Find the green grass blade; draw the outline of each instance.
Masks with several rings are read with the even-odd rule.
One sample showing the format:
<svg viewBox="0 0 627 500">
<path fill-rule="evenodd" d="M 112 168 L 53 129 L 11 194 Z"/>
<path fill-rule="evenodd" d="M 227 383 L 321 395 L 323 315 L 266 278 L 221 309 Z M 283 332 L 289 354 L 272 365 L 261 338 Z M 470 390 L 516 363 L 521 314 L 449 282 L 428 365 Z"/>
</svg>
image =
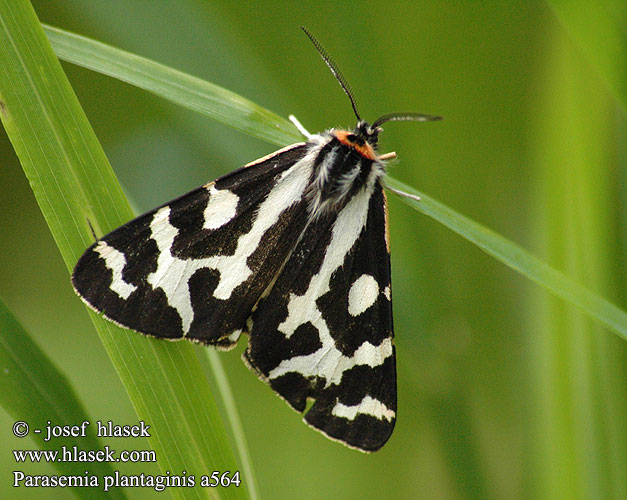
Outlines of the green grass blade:
<svg viewBox="0 0 627 500">
<path fill-rule="evenodd" d="M 29 3 L 25 0 L 0 0 L 0 116 L 67 266 L 70 270 L 92 238 L 88 220 L 99 235 L 132 218 L 132 214 L 101 148 Z M 237 465 L 218 411 L 192 347 L 189 343 L 173 344 L 145 338 L 117 327 L 91 313 L 96 329 L 122 381 L 139 416 L 151 426 L 152 436 L 148 441 L 156 452 L 161 470 L 179 474 L 184 470 L 197 477 L 214 471 L 237 470 Z M 174 488 L 169 490 L 175 498 L 247 498 L 246 477 L 241 488 Z"/>
<path fill-rule="evenodd" d="M 533 498 L 588 498 L 627 499 L 627 483 L 624 472 L 627 468 L 627 388 L 625 374 L 625 349 L 618 339 L 608 335 L 598 335 L 599 326 L 574 309 L 546 294 L 538 294 L 524 311 L 534 328 L 529 337 L 529 370 L 538 381 L 532 385 L 537 398 L 528 405 L 534 412 L 536 425 L 529 470 L 537 477 L 532 494 Z M 567 36 L 556 30 L 546 35 L 551 39 L 539 62 L 543 75 L 539 80 L 543 83 L 534 98 L 530 112 L 542 115 L 533 122 L 533 155 L 531 159 L 534 197 L 531 223 L 536 249 L 553 262 L 560 262 L 569 274 L 598 289 L 611 289 L 614 260 L 611 241 L 615 229 L 613 217 L 615 208 L 613 174 L 615 152 L 604 144 L 611 143 L 615 128 L 615 103 L 596 74 L 589 71 Z"/>
<path fill-rule="evenodd" d="M 389 178 L 385 181 L 390 187 L 421 197 L 420 201 L 402 197 L 403 201 L 415 209 L 435 219 L 522 275 L 547 289 L 557 296 L 570 303 L 623 339 L 627 341 L 627 313 L 616 306 L 535 257 L 509 240 L 499 235 L 399 181 Z"/>
<path fill-rule="evenodd" d="M 598 69 L 605 79 L 617 100 L 622 104 L 623 110 L 627 110 L 627 58 L 625 54 L 627 46 L 627 7 L 625 2 L 610 2 L 603 0 L 592 2 L 587 2 L 568 0 L 549 0 L 549 4 L 579 48 L 593 65 Z"/>
<path fill-rule="evenodd" d="M 85 437 L 60 437 L 46 441 L 45 428 L 49 420 L 53 425 L 79 425 L 85 421 L 94 422 L 88 416 L 66 377 L 40 349 L 13 315 L 4 302 L 0 299 L 0 404 L 16 421 L 20 420 L 26 422 L 30 428 L 29 435 L 42 450 L 60 450 L 62 445 L 70 449 L 74 446 L 82 450 L 100 450 L 105 447 L 96 436 L 94 425 L 87 425 Z M 84 477 L 87 469 L 92 476 L 104 477 L 113 475 L 114 471 L 110 463 L 104 462 L 85 463 L 66 461 L 53 461 L 52 465 L 60 474 Z M 88 488 L 72 488 L 71 490 L 78 498 L 93 499 L 93 492 Z M 14 449 L 28 449 L 32 446 L 29 440 L 21 440 L 15 439 Z M 122 489 L 114 488 L 107 493 L 113 499 L 122 499 L 126 498 Z M 23 464 L 17 464 L 17 469 L 25 472 Z M 43 433 L 34 433 L 34 429 L 40 429 Z"/>
<path fill-rule="evenodd" d="M 213 349 L 205 349 L 204 355 L 200 358 L 202 366 L 205 366 L 205 371 L 209 370 L 211 374 L 210 379 L 218 388 L 222 403 L 224 414 L 229 415 L 228 424 L 229 424 L 233 442 L 237 453 L 238 462 L 241 466 L 243 474 L 247 477 L 251 478 L 249 482 L 249 491 L 251 500 L 258 500 L 259 496 L 256 479 L 243 426 L 231 387 L 220 357 L 220 353 Z"/>
<path fill-rule="evenodd" d="M 150 82 L 149 90 L 155 94 L 178 103 L 184 102 L 189 94 L 196 96 L 195 104 L 192 108 L 211 116 L 220 116 L 222 104 L 216 107 L 215 103 L 221 98 L 233 103 L 231 120 L 238 130 L 246 130 L 241 124 L 253 110 L 259 111 L 259 107 L 234 94 L 181 73 L 120 50 L 56 28 L 45 27 L 54 48 L 62 59 L 114 77 L 140 87 L 147 88 L 146 80 Z M 458 213 L 392 178 L 388 178 L 387 183 L 391 187 L 420 195 L 423 201 L 417 202 L 403 198 L 410 206 L 442 223 L 516 271 L 575 306 L 627 341 L 627 314 L 616 306 L 531 255 L 519 246 Z M 279 117 L 262 121 L 256 117 L 246 131 L 257 137 L 280 144 L 285 144 L 297 139 L 289 123 Z M 149 75 L 138 75 L 133 66 L 141 64 L 142 69 L 153 72 Z M 193 81 L 193 86 L 186 90 L 189 81 Z M 277 123 L 282 123 L 286 126 L 279 129 Z M 246 106 L 234 105 L 246 101 Z M 267 133 L 263 133 L 263 128 L 268 128 Z M 231 126 L 231 121 L 224 121 Z"/>
<path fill-rule="evenodd" d="M 230 91 L 206 81 L 150 60 L 91 39 L 50 26 L 44 26 L 47 35 L 58 57 L 66 61 L 113 77 L 144 89 L 189 109 L 200 112 L 245 133 L 276 144 L 283 144 L 302 140 L 302 136 L 289 121 Z"/>
</svg>

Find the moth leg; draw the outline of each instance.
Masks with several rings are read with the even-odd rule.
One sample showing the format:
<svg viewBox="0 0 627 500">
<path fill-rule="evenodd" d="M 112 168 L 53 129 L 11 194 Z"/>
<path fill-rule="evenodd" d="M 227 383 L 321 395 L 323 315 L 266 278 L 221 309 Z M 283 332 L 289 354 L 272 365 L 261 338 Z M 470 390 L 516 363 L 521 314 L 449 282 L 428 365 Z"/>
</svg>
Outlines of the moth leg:
<svg viewBox="0 0 627 500">
<path fill-rule="evenodd" d="M 409 193 L 386 186 L 386 189 L 393 192 L 398 195 L 404 197 L 417 201 L 421 201 L 420 197 Z"/>
<path fill-rule="evenodd" d="M 397 158 L 397 156 L 396 152 L 388 152 L 390 153 L 386 153 L 379 156 L 378 159 L 382 161 L 392 160 Z"/>
<path fill-rule="evenodd" d="M 310 139 L 313 135 L 309 133 L 295 116 L 290 114 L 288 118 L 305 138 Z"/>
<path fill-rule="evenodd" d="M 90 229 L 92 235 L 94 239 L 94 242 L 98 241 L 99 238 L 97 236 L 93 226 L 89 218 L 86 218 L 87 223 Z"/>
</svg>

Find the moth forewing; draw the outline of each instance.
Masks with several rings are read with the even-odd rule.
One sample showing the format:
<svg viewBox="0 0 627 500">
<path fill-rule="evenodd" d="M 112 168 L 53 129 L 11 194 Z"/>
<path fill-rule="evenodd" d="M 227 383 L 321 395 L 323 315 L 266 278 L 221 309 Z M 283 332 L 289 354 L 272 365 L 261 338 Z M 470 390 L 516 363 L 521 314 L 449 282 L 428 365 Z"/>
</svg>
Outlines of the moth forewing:
<svg viewBox="0 0 627 500">
<path fill-rule="evenodd" d="M 72 279 L 75 290 L 93 308 L 119 324 L 145 334 L 172 339 L 184 338 L 224 348 L 231 346 L 235 330 L 245 330 L 245 322 L 260 292 L 275 276 L 299 232 L 294 226 L 305 209 L 295 183 L 282 177 L 307 154 L 305 144 L 298 144 L 253 165 L 238 170 L 184 195 L 133 220 L 110 233 L 88 248 L 75 267 Z M 276 197 L 284 200 L 277 204 Z M 307 180 L 301 182 L 303 190 Z"/>
</svg>

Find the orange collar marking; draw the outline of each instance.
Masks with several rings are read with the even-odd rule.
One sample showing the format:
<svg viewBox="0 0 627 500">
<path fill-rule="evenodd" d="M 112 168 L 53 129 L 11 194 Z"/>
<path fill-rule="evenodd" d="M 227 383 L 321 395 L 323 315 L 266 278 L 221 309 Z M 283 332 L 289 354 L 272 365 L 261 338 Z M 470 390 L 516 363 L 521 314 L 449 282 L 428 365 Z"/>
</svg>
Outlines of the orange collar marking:
<svg viewBox="0 0 627 500">
<path fill-rule="evenodd" d="M 337 139 L 343 144 L 352 148 L 358 152 L 361 156 L 367 159 L 375 161 L 377 160 L 377 155 L 376 153 L 370 144 L 366 143 L 362 145 L 357 144 L 349 140 L 348 136 L 353 133 L 345 130 L 335 130 L 333 132 Z"/>
</svg>

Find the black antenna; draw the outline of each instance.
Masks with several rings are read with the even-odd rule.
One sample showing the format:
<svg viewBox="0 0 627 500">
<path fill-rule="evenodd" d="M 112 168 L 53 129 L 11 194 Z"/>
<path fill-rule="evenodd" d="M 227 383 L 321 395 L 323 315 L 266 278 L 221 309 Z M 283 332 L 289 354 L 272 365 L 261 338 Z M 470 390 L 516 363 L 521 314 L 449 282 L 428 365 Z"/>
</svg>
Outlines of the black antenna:
<svg viewBox="0 0 627 500">
<path fill-rule="evenodd" d="M 302 26 L 299 26 L 309 38 L 339 83 L 350 100 L 354 112 L 358 120 L 361 121 L 361 118 L 358 112 L 356 104 L 351 87 L 338 67 L 324 47 L 307 29 Z"/>
<path fill-rule="evenodd" d="M 377 119 L 372 125 L 372 129 L 375 129 L 384 123 L 390 121 L 419 121 L 421 122 L 442 120 L 442 116 L 437 116 L 425 114 L 409 112 L 407 113 L 393 113 L 384 115 Z"/>
</svg>

